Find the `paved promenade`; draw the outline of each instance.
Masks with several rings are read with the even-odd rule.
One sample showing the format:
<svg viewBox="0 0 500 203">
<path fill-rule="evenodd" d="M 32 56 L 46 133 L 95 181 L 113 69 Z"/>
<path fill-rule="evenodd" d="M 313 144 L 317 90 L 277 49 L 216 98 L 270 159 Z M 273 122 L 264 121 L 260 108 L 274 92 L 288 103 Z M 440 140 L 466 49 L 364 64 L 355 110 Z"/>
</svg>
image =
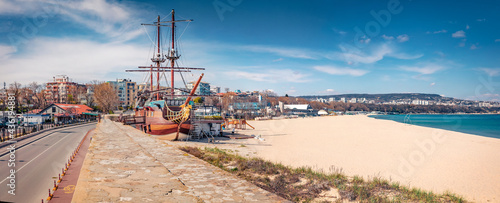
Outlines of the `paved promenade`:
<svg viewBox="0 0 500 203">
<path fill-rule="evenodd" d="M 285 202 L 287 201 L 254 185 L 192 156 L 187 154 L 171 145 L 166 141 L 158 140 L 130 127 L 104 119 L 97 127 L 84 162 L 72 202 L 252 202 Z"/>
</svg>

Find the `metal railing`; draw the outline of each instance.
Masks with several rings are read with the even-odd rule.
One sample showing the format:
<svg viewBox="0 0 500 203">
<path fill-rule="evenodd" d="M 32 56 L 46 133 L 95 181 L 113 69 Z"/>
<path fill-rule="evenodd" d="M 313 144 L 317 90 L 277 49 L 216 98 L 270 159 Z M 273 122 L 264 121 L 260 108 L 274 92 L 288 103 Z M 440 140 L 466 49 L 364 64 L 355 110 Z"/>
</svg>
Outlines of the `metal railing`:
<svg viewBox="0 0 500 203">
<path fill-rule="evenodd" d="M 68 123 L 64 123 L 56 124 L 52 123 L 38 124 L 26 126 L 17 126 L 12 130 L 10 130 L 14 132 L 11 133 L 7 127 L 4 127 L 0 128 L 0 143 L 3 142 L 20 137 L 43 130 L 57 128 L 67 127 L 76 125 L 81 124 L 88 123 L 96 121 L 95 119 L 87 119 L 85 120 L 78 120 L 74 122 Z"/>
</svg>

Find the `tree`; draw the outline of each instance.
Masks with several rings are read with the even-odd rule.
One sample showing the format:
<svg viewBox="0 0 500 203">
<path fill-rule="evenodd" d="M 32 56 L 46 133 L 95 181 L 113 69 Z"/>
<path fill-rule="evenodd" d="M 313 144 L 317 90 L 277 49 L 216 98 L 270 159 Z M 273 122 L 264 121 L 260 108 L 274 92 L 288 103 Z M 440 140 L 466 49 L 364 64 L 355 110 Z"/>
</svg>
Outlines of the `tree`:
<svg viewBox="0 0 500 203">
<path fill-rule="evenodd" d="M 44 84 L 39 84 L 36 82 L 32 82 L 28 85 L 28 89 L 31 91 L 32 95 L 31 97 L 32 99 L 33 107 L 36 109 L 40 108 L 44 108 L 47 104 L 46 97 L 46 93 L 44 93 Z"/>
<path fill-rule="evenodd" d="M 201 97 L 198 97 L 194 99 L 193 102 L 198 104 L 202 104 L 204 101 L 205 100 Z"/>
<path fill-rule="evenodd" d="M 95 87 L 104 82 L 101 82 L 97 80 L 93 80 L 88 84 L 86 84 L 86 88 L 87 90 L 85 94 L 84 93 L 84 97 L 87 103 L 85 104 L 90 107 L 94 107 L 95 105 L 94 95 L 93 97 Z"/>
<path fill-rule="evenodd" d="M 16 82 L 9 84 L 9 92 L 13 94 L 16 100 L 15 105 L 15 111 L 19 112 L 19 108 L 20 102 L 22 102 L 21 94 L 22 94 L 21 84 L 17 82 Z"/>
<path fill-rule="evenodd" d="M 95 86 L 94 91 L 94 98 L 96 102 L 100 108 L 103 112 L 109 112 L 109 111 L 114 109 L 119 103 L 119 99 L 117 94 L 109 83 L 102 83 L 100 84 Z"/>
</svg>

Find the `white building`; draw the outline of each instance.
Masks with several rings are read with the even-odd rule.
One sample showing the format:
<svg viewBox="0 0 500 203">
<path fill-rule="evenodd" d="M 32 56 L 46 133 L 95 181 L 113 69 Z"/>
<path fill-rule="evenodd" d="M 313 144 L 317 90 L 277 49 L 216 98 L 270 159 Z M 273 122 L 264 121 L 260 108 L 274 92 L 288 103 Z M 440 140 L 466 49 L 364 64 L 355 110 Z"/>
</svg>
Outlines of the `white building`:
<svg viewBox="0 0 500 203">
<path fill-rule="evenodd" d="M 414 100 L 410 103 L 412 104 L 417 105 L 429 105 L 429 101 L 423 100 Z"/>
<path fill-rule="evenodd" d="M 23 121 L 25 124 L 26 125 L 32 125 L 41 124 L 45 122 L 46 120 L 50 120 L 51 116 L 48 114 L 24 114 L 23 117 Z"/>
<path fill-rule="evenodd" d="M 195 92 L 196 95 L 210 95 L 210 83 L 204 82 L 200 82 Z M 187 88 L 191 91 L 193 89 L 196 82 L 190 82 L 187 84 Z"/>
<path fill-rule="evenodd" d="M 221 87 L 213 86 L 215 87 L 210 87 L 210 90 L 211 92 L 216 94 L 221 93 Z"/>
</svg>

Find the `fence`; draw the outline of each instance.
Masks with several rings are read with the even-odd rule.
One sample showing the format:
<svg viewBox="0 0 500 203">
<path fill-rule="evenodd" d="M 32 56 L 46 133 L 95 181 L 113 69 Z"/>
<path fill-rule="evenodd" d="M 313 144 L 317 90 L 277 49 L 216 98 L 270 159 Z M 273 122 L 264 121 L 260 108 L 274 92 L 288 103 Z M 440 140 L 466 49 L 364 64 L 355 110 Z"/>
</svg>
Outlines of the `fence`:
<svg viewBox="0 0 500 203">
<path fill-rule="evenodd" d="M 71 126 L 79 124 L 88 123 L 92 121 L 95 121 L 95 119 L 90 119 L 86 120 L 79 120 L 76 122 L 61 124 L 45 123 L 47 124 L 39 124 L 27 126 L 16 126 L 12 135 L 13 138 L 16 138 L 46 129 L 58 128 Z M 4 142 L 11 139 L 11 133 L 10 133 L 8 128 L 6 127 L 2 127 L 4 128 L 0 128 L 0 142 Z"/>
</svg>

